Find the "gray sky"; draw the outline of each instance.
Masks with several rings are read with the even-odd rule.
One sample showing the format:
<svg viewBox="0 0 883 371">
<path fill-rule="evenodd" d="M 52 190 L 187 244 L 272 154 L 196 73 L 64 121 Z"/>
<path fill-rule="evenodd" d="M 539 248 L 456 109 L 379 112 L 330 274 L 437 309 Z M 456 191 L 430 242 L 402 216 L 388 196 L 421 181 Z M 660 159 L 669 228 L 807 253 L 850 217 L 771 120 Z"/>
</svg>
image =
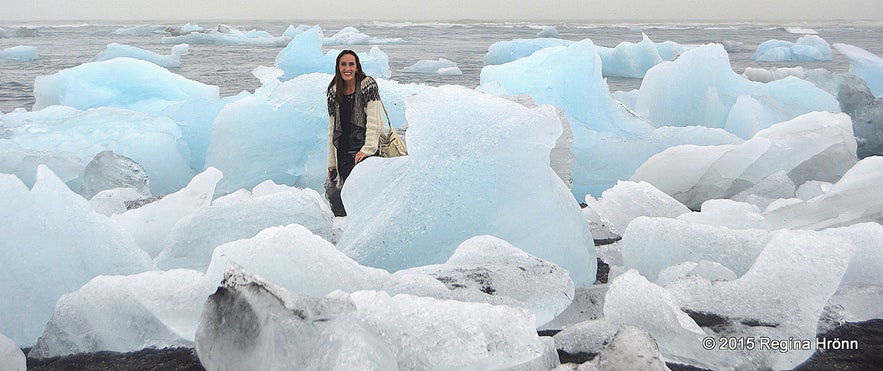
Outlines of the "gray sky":
<svg viewBox="0 0 883 371">
<path fill-rule="evenodd" d="M 361 1 L 345 0 L 260 0 L 244 1 L 222 0 L 161 0 L 139 1 L 111 0 L 0 0 L 0 21 L 109 20 L 194 20 L 244 20 L 248 19 L 305 20 L 353 19 L 366 20 L 515 20 L 650 21 L 683 20 L 738 21 L 813 21 L 862 20 L 883 21 L 883 0 L 618 0 L 365 0 Z"/>
</svg>

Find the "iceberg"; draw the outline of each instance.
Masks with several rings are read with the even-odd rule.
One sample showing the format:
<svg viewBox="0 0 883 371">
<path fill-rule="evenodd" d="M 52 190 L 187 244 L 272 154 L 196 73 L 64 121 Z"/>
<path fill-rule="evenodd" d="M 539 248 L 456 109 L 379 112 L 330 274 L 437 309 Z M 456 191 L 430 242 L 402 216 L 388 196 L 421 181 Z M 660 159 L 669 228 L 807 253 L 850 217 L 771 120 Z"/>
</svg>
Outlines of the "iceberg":
<svg viewBox="0 0 883 371">
<path fill-rule="evenodd" d="M 601 61 L 591 40 L 585 40 L 569 46 L 550 47 L 538 51 L 530 56 L 502 65 L 486 66 L 482 69 L 480 90 L 489 91 L 495 94 L 527 94 L 538 104 L 550 104 L 564 111 L 573 132 L 573 142 L 570 147 L 574 157 L 571 167 L 573 180 L 572 194 L 578 199 L 583 199 L 586 194 L 599 194 L 619 181 L 628 179 L 640 165 L 653 155 L 669 147 L 680 144 L 720 145 L 742 142 L 737 137 L 723 130 L 703 127 L 663 127 L 655 128 L 626 107 L 613 99 L 601 74 Z M 681 86 L 673 83 L 667 86 L 666 94 L 671 95 L 670 86 Z"/>
<path fill-rule="evenodd" d="M 326 54 L 322 54 L 323 36 L 321 27 L 315 26 L 298 33 L 276 57 L 274 65 L 283 71 L 282 80 L 289 80 L 300 75 L 318 72 L 330 74 L 334 74 L 337 55 L 341 50 L 330 49 Z M 388 56 L 374 44 L 368 53 L 357 53 L 364 72 L 369 76 L 388 79 L 391 75 Z"/>
<path fill-rule="evenodd" d="M 27 361 L 25 355 L 16 343 L 4 335 L 0 334 L 0 369 L 12 371 L 27 371 Z"/>
<path fill-rule="evenodd" d="M 848 226 L 854 224 L 871 221 L 880 223 L 883 218 L 883 204 L 879 203 L 879 198 L 870 196 L 880 191 L 879 173 L 883 168 L 883 156 L 872 156 L 861 160 L 853 166 L 827 190 L 821 195 L 805 201 L 801 200 L 785 203 L 774 203 L 768 206 L 764 213 L 765 218 L 769 221 L 771 228 L 806 229 L 822 230 L 822 229 Z"/>
<path fill-rule="evenodd" d="M 405 73 L 406 72 L 421 74 L 454 75 L 461 75 L 462 72 L 455 62 L 440 57 L 438 60 L 421 60 L 410 66 L 404 68 Z"/>
<path fill-rule="evenodd" d="M 223 175 L 217 169 L 209 168 L 204 172 L 191 178 L 187 186 L 156 201 L 120 214 L 111 215 L 111 219 L 130 233 L 137 242 L 139 247 L 153 258 L 157 256 L 165 247 L 166 239 L 170 231 L 179 220 L 210 204 L 217 182 Z"/>
<path fill-rule="evenodd" d="M 558 29 L 554 26 L 543 26 L 541 30 L 537 33 L 537 37 L 540 38 L 555 38 L 559 37 Z"/>
<path fill-rule="evenodd" d="M 203 365 L 209 370 L 245 367 L 292 369 L 327 367 L 382 369 L 432 369 L 510 367 L 522 366 L 526 369 L 546 369 L 558 366 L 558 359 L 551 342 L 537 336 L 529 311 L 515 308 L 402 295 L 390 296 L 384 292 L 360 291 L 350 294 L 338 292 L 324 297 L 315 297 L 282 288 L 263 280 L 232 264 L 226 271 L 223 283 L 205 304 L 196 335 L 197 352 Z"/>
<path fill-rule="evenodd" d="M 802 61 L 830 61 L 832 58 L 832 53 L 831 46 L 823 39 L 816 35 L 805 35 L 797 39 L 796 43 L 778 40 L 769 40 L 762 43 L 757 47 L 756 51 L 752 57 L 753 60 L 763 62 Z"/>
<path fill-rule="evenodd" d="M 104 151 L 97 154 L 84 168 L 80 189 L 78 193 L 87 199 L 91 199 L 101 191 L 122 188 L 132 189 L 143 197 L 150 197 L 151 193 L 149 189 L 149 177 L 141 165 L 129 158 L 116 154 L 111 151 Z"/>
<path fill-rule="evenodd" d="M 608 76 L 634 78 L 643 78 L 649 69 L 665 60 L 673 60 L 684 51 L 690 48 L 671 42 L 660 44 L 654 43 L 646 34 L 642 32 L 642 41 L 638 43 L 623 42 L 612 48 L 598 47 L 598 53 L 602 61 L 602 76 Z"/>
<path fill-rule="evenodd" d="M 0 116 L 0 122 L 4 128 L 6 139 L 0 142 L 0 172 L 15 174 L 28 185 L 33 185 L 36 166 L 44 162 L 74 190 L 80 190 L 82 176 L 87 163 L 102 151 L 110 151 L 133 160 L 145 169 L 150 180 L 150 193 L 162 195 L 180 189 L 195 173 L 188 162 L 189 151 L 178 126 L 170 119 L 117 108 L 105 107 L 84 110 L 58 105 L 30 112 L 22 110 Z"/>
<path fill-rule="evenodd" d="M 155 265 L 129 234 L 104 216 L 94 212 L 85 199 L 74 193 L 47 167 L 40 165 L 37 170 L 36 182 L 30 190 L 14 175 L 0 174 L 0 186 L 2 190 L 3 220 L 0 224 L 0 235 L 4 236 L 0 246 L 0 264 L 5 268 L 0 271 L 0 296 L 17 299 L 0 301 L 0 332 L 23 346 L 34 344 L 51 316 L 56 300 L 64 294 L 76 290 L 95 276 L 106 274 L 131 274 L 156 269 Z M 42 274 L 33 272 L 52 272 L 52 274 Z"/>
<path fill-rule="evenodd" d="M 866 81 L 874 96 L 878 98 L 883 98 L 883 58 L 880 57 L 861 48 L 847 44 L 835 43 L 834 48 L 849 59 L 850 63 L 850 73 L 858 76 L 862 78 Z"/>
<path fill-rule="evenodd" d="M 367 45 L 390 44 L 403 44 L 406 42 L 401 38 L 396 38 L 380 39 L 372 37 L 361 32 L 357 29 L 353 27 L 345 27 L 330 37 L 324 38 L 323 41 L 323 45 Z"/>
<path fill-rule="evenodd" d="M 478 236 L 464 241 L 444 264 L 423 266 L 398 271 L 384 284 L 383 290 L 393 295 L 399 293 L 469 302 L 480 302 L 529 309 L 534 313 L 537 327 L 549 322 L 569 306 L 574 297 L 574 285 L 567 271 L 557 265 L 535 257 L 500 239 L 490 236 Z M 428 276 L 437 281 L 426 280 L 421 276 Z"/>
<path fill-rule="evenodd" d="M 582 210 L 587 214 L 593 213 L 598 215 L 608 227 L 609 231 L 622 237 L 631 221 L 640 216 L 676 218 L 680 215 L 689 213 L 690 209 L 650 184 L 645 182 L 620 181 L 613 187 L 604 191 L 597 200 L 590 195 L 586 195 L 585 202 L 587 207 Z"/>
<path fill-rule="evenodd" d="M 269 227 L 296 223 L 306 227 L 313 233 L 327 240 L 331 239 L 332 214 L 324 199 L 314 190 L 277 185 L 270 181 L 266 181 L 256 186 L 252 192 L 241 190 L 213 200 L 208 207 L 201 208 L 177 221 L 168 233 L 164 249 L 157 255 L 155 260 L 160 269 L 185 268 L 204 271 L 209 265 L 213 249 L 231 241 L 250 238 Z"/>
<path fill-rule="evenodd" d="M 507 41 L 498 41 L 492 44 L 485 55 L 484 60 L 485 65 L 493 65 L 504 64 L 531 55 L 536 51 L 550 47 L 571 45 L 574 41 L 545 37 L 541 37 L 533 39 L 518 39 Z"/>
<path fill-rule="evenodd" d="M 166 27 L 164 26 L 155 26 L 147 24 L 135 26 L 118 28 L 112 32 L 113 35 L 130 36 L 150 36 L 156 34 L 167 34 Z"/>
<path fill-rule="evenodd" d="M 687 311 L 720 315 L 735 323 L 718 330 L 723 337 L 740 336 L 756 339 L 806 339 L 815 342 L 819 319 L 826 304 L 835 292 L 855 252 L 855 246 L 843 238 L 828 236 L 812 231 L 797 231 L 782 230 L 775 232 L 749 270 L 733 281 L 713 281 L 697 276 L 691 276 L 671 283 L 666 288 Z M 788 352 L 758 344 L 755 349 L 729 350 L 736 354 L 741 353 L 744 364 L 734 364 L 733 367 L 784 369 L 792 369 L 811 356 L 814 349 L 803 347 L 791 347 Z"/>
<path fill-rule="evenodd" d="M 747 189 L 780 171 L 784 171 L 793 183 L 798 185 L 810 180 L 834 182 L 857 162 L 855 141 L 849 116 L 843 113 L 813 112 L 759 131 L 752 139 L 736 145 L 710 146 L 680 146 L 670 148 L 648 159 L 631 177 L 631 181 L 646 181 L 692 209 L 696 209 L 704 201 L 717 198 L 729 198 Z M 673 177 L 676 172 L 679 176 Z"/>
<path fill-rule="evenodd" d="M 52 105 L 64 105 L 82 110 L 101 107 L 115 107 L 150 113 L 155 113 L 175 104 L 192 99 L 202 99 L 219 100 L 219 87 L 207 85 L 187 79 L 151 62 L 125 57 L 121 57 L 103 61 L 86 63 L 64 70 L 52 75 L 37 77 L 34 84 L 34 93 L 36 100 L 33 110 L 39 110 Z"/>
<path fill-rule="evenodd" d="M 674 61 L 661 63 L 648 71 L 638 92 L 635 108 L 637 114 L 657 127 L 667 125 L 677 126 L 698 125 L 713 128 L 722 128 L 744 139 L 750 138 L 758 131 L 777 123 L 789 120 L 803 114 L 815 111 L 841 112 L 837 98 L 806 81 L 794 78 L 787 78 L 764 84 L 749 81 L 733 72 L 726 52 L 720 44 L 709 44 L 685 52 Z M 672 86 L 682 87 L 672 94 Z"/>
<path fill-rule="evenodd" d="M 529 253 L 567 269 L 576 285 L 594 281 L 596 260 L 591 249 L 592 239 L 578 206 L 566 186 L 550 167 L 550 152 L 562 130 L 555 110 L 549 106 L 529 109 L 517 103 L 455 86 L 445 86 L 437 88 L 426 88 L 409 99 L 407 110 L 409 155 L 392 159 L 370 158 L 356 167 L 342 190 L 342 198 L 348 209 L 347 227 L 337 244 L 339 248 L 360 263 L 393 271 L 446 261 L 461 242 L 476 235 L 491 235 L 505 240 Z M 530 232 L 538 227 L 547 232 L 540 235 Z M 436 115 L 439 110 L 449 113 L 442 117 Z"/>
<path fill-rule="evenodd" d="M 181 56 L 189 53 L 189 45 L 185 44 L 179 44 L 172 47 L 170 55 L 160 55 L 151 51 L 132 46 L 113 43 L 107 45 L 106 49 L 94 57 L 91 61 L 103 61 L 119 57 L 128 57 L 147 61 L 162 67 L 171 68 L 176 68 L 181 66 Z"/>
<path fill-rule="evenodd" d="M 39 58 L 39 52 L 37 47 L 31 46 L 16 46 L 7 48 L 0 50 L 0 60 L 13 61 L 18 61 L 22 62 L 33 61 Z"/>
<path fill-rule="evenodd" d="M 56 304 L 54 312 L 37 342 L 28 354 L 29 358 L 40 359 L 67 355 L 102 351 L 131 352 L 152 347 L 192 347 L 199 314 L 205 299 L 212 291 L 213 286 L 205 284 L 202 273 L 188 270 L 171 270 L 167 271 L 151 271 L 128 276 L 99 276 L 91 280 L 76 291 L 62 296 Z"/>
</svg>

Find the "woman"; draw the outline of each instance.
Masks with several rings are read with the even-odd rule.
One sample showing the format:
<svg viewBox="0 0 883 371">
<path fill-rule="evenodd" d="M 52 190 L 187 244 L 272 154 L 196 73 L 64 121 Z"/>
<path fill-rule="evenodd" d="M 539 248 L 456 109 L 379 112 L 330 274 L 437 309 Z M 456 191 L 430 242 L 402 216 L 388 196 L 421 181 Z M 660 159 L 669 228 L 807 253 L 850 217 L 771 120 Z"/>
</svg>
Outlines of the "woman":
<svg viewBox="0 0 883 371">
<path fill-rule="evenodd" d="M 355 165 L 370 156 L 377 154 L 379 137 L 382 129 L 382 106 L 376 81 L 364 73 L 357 54 L 351 50 L 344 50 L 337 57 L 334 77 L 327 88 L 327 98 L 329 118 L 328 161 L 328 180 L 334 185 L 325 189 L 335 216 L 345 216 L 346 212 L 340 198 L 339 191 Z"/>
</svg>

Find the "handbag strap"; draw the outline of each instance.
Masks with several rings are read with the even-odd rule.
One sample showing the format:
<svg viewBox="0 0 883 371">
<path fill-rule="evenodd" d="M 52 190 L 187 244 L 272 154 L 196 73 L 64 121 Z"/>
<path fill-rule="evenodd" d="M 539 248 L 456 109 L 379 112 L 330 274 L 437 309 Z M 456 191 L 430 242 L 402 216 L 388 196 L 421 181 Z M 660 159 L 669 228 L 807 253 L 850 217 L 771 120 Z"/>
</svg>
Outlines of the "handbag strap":
<svg viewBox="0 0 883 371">
<path fill-rule="evenodd" d="M 384 113 L 386 117 L 388 126 L 391 132 L 394 130 L 392 126 L 391 125 L 391 121 L 386 108 L 382 100 L 383 99 L 378 98 L 378 99 L 380 102 L 384 111 Z"/>
</svg>

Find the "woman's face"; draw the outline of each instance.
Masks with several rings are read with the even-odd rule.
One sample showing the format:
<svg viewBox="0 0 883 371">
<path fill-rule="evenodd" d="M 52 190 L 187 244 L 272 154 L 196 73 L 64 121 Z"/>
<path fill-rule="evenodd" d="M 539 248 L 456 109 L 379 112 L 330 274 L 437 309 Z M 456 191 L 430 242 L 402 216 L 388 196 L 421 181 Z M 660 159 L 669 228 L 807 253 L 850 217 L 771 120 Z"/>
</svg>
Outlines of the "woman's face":
<svg viewBox="0 0 883 371">
<path fill-rule="evenodd" d="M 350 54 L 345 54 L 340 58 L 338 67 L 340 75 L 344 81 L 348 82 L 352 81 L 355 77 L 357 69 L 356 61 L 354 56 Z"/>
</svg>

